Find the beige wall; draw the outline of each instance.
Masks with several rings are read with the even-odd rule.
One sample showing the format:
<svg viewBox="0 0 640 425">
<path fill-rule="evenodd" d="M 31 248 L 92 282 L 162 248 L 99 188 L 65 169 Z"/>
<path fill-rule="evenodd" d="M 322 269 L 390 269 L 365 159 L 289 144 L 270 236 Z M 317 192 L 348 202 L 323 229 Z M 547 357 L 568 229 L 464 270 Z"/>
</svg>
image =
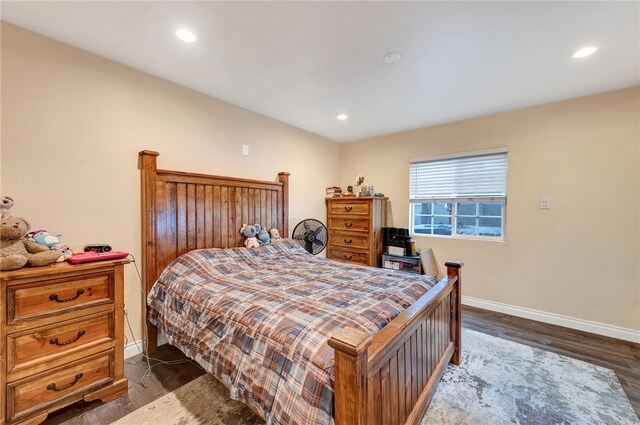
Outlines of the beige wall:
<svg viewBox="0 0 640 425">
<path fill-rule="evenodd" d="M 291 225 L 306 217 L 324 218 L 323 187 L 340 181 L 344 188 L 359 173 L 391 198 L 393 223 L 397 226 L 408 226 L 408 159 L 502 146 L 509 146 L 509 184 L 506 243 L 420 237 L 420 247 L 433 247 L 440 263 L 449 258 L 464 259 L 464 295 L 617 326 L 640 330 L 640 128 L 640 88 L 631 89 L 551 104 L 382 137 L 341 146 L 314 135 L 4 23 L 1 49 L 1 169 L 0 192 L 17 198 L 16 213 L 29 217 L 35 226 L 64 234 L 63 241 L 77 248 L 89 242 L 107 242 L 140 258 L 139 174 L 136 153 L 143 148 L 160 151 L 159 167 L 265 179 L 275 179 L 277 171 L 291 171 Z M 130 316 L 138 337 L 142 297 L 134 269 L 128 266 L 126 290 Z M 551 210 L 538 210 L 538 197 L 549 197 Z M 241 156 L 241 144 L 250 144 L 251 156 Z"/>
<path fill-rule="evenodd" d="M 394 226 L 409 227 L 408 187 L 409 159 L 506 146 L 509 150 L 508 199 L 505 242 L 476 241 L 436 237 L 417 237 L 419 247 L 432 247 L 440 263 L 448 259 L 459 259 L 465 261 L 463 295 L 631 329 L 640 330 L 640 87 L 534 107 L 386 136 L 342 145 L 340 171 L 341 185 L 351 184 L 356 175 L 361 174 L 380 191 L 391 197 Z M 551 209 L 538 209 L 539 197 L 549 197 Z"/>
<path fill-rule="evenodd" d="M 63 234 L 63 242 L 75 247 L 94 242 L 109 242 L 115 249 L 130 251 L 140 260 L 140 180 L 136 154 L 144 148 L 160 151 L 159 166 L 165 168 L 269 180 L 276 179 L 279 171 L 291 172 L 290 221 L 291 226 L 306 217 L 324 217 L 324 189 L 338 180 L 338 144 L 284 124 L 29 32 L 3 22 L 2 26 L 1 55 L 2 112 L 1 121 L 1 193 L 13 196 L 16 201 L 15 212 L 29 218 L 34 226 Z M 139 337 L 141 295 L 139 282 L 132 266 L 127 266 L 126 295 L 131 321 Z M 250 156 L 241 156 L 242 143 L 250 144 Z"/>
</svg>

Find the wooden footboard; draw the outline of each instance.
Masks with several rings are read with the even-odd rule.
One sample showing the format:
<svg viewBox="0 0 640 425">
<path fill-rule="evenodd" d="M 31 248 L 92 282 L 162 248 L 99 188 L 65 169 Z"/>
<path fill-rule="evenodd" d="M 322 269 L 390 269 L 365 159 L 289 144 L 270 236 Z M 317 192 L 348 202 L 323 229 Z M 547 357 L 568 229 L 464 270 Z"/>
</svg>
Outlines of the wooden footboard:
<svg viewBox="0 0 640 425">
<path fill-rule="evenodd" d="M 458 365 L 460 360 L 460 332 L 461 314 L 460 305 L 461 285 L 460 276 L 461 262 L 447 262 L 447 276 L 421 298 L 374 336 L 354 329 L 345 329 L 330 339 L 329 344 L 335 351 L 335 425 L 383 425 L 418 424 L 424 413 L 449 362 Z"/>
</svg>

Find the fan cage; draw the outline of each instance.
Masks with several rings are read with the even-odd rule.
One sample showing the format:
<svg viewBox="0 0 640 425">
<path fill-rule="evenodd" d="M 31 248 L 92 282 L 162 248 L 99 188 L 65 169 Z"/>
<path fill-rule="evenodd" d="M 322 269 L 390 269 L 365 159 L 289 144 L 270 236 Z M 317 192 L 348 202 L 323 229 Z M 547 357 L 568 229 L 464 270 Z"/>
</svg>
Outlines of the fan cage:
<svg viewBox="0 0 640 425">
<path fill-rule="evenodd" d="M 305 219 L 296 225 L 292 234 L 292 239 L 302 246 L 308 252 L 314 255 L 317 255 L 325 249 L 328 241 L 328 232 L 326 226 L 318 220 L 314 219 Z"/>
</svg>

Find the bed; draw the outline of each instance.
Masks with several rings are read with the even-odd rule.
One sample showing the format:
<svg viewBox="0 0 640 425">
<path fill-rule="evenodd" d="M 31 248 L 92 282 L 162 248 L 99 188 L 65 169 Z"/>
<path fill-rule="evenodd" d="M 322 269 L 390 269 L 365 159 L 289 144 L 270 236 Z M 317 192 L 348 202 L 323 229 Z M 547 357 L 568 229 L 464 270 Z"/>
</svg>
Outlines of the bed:
<svg viewBox="0 0 640 425">
<path fill-rule="evenodd" d="M 279 173 L 277 181 L 263 181 L 157 169 L 158 152 L 144 151 L 139 153 L 142 173 L 143 279 L 148 299 L 145 351 L 150 355 L 156 351 L 158 326 L 171 342 L 230 387 L 232 397 L 243 401 L 257 413 L 275 424 L 334 423 L 338 425 L 387 425 L 419 423 L 448 363 L 460 364 L 460 262 L 446 262 L 447 277 L 439 281 L 429 277 L 415 277 L 396 272 L 345 264 L 310 256 L 290 240 L 254 250 L 243 249 L 239 226 L 256 222 L 279 229 L 283 237 L 288 237 L 288 173 Z M 266 270 L 261 279 L 255 279 L 257 268 Z M 262 318 L 252 325 L 247 317 Z"/>
</svg>

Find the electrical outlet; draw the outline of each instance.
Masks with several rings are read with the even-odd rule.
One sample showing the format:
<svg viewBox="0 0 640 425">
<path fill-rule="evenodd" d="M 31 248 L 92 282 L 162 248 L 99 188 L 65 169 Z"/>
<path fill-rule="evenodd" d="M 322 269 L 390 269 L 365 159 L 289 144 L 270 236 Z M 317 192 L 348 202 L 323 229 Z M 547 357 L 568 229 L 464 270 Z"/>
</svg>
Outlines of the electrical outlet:
<svg viewBox="0 0 640 425">
<path fill-rule="evenodd" d="M 542 209 L 549 209 L 550 207 L 548 198 L 543 198 L 545 197 L 539 199 L 539 208 Z"/>
</svg>

